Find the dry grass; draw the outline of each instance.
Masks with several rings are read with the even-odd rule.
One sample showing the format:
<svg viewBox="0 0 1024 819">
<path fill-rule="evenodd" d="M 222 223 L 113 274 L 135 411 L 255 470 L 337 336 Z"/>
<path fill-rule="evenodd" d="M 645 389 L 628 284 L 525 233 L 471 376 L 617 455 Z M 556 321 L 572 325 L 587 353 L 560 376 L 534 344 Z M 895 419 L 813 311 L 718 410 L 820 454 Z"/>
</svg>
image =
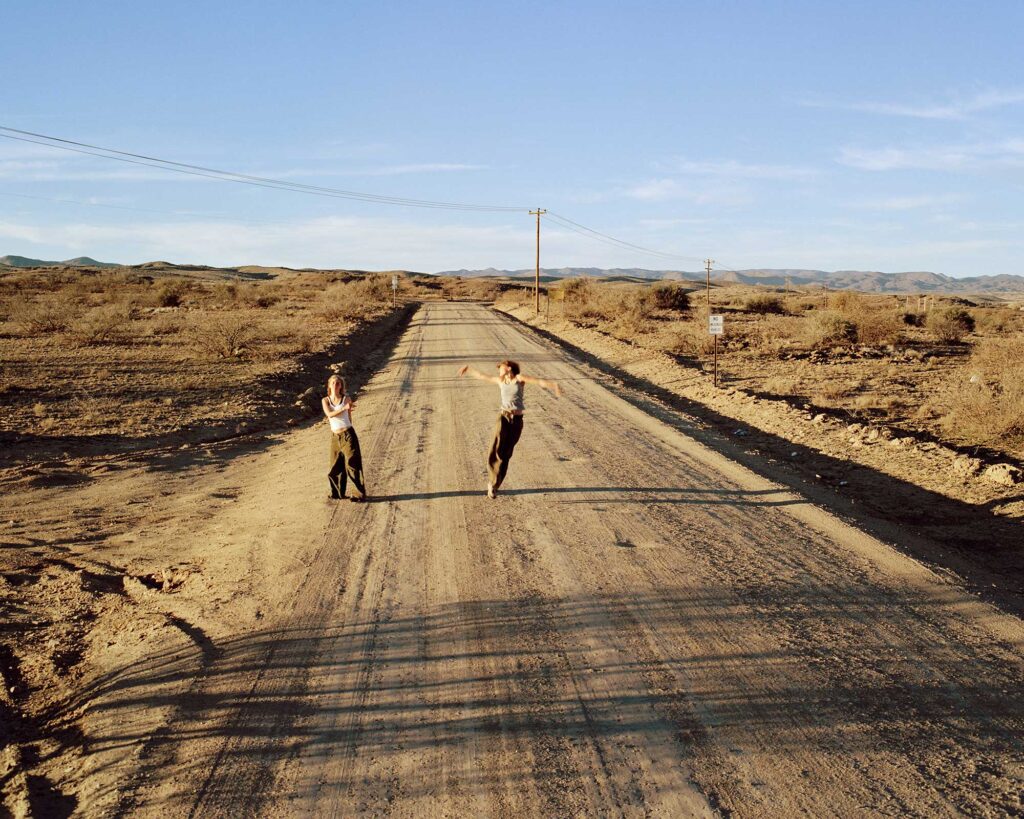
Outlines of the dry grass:
<svg viewBox="0 0 1024 819">
<path fill-rule="evenodd" d="M 786 307 L 781 299 L 777 297 L 764 295 L 765 296 L 756 296 L 747 300 L 744 306 L 746 312 L 762 314 L 773 314 L 782 315 L 787 313 Z"/>
<path fill-rule="evenodd" d="M 971 314 L 965 308 L 956 305 L 937 308 L 928 312 L 925 322 L 925 326 L 932 334 L 935 339 L 943 343 L 959 343 L 969 333 L 974 329 L 975 323 Z"/>
<path fill-rule="evenodd" d="M 296 359 L 323 352 L 360 323 L 383 315 L 391 309 L 391 276 L 337 272 L 309 273 L 283 272 L 278 279 L 226 280 L 223 271 L 139 270 L 96 271 L 47 269 L 0 272 L 0 387 L 6 410 L 0 417 L 0 432 L 30 431 L 43 436 L 116 435 L 135 438 L 206 426 L 230 413 L 247 412 L 237 399 L 225 410 L 225 399 L 252 393 L 253 386 L 275 373 L 292 372 Z M 327 293 L 343 302 L 344 309 L 327 317 L 321 314 Z M 152 413 L 153 401 L 170 409 Z"/>
<path fill-rule="evenodd" d="M 979 441 L 988 445 L 1001 446 L 1024 444 L 1024 337 L 1016 336 L 1012 338 L 991 338 L 980 343 L 956 380 L 950 386 L 946 395 L 946 411 L 942 420 L 943 425 L 950 434 L 961 440 Z"/>
<path fill-rule="evenodd" d="M 712 311 L 725 313 L 725 336 L 719 338 L 720 367 L 734 385 L 821 406 L 909 429 L 921 429 L 968 444 L 986 445 L 1024 456 L 1024 437 L 1018 433 L 1024 374 L 1010 366 L 1014 357 L 1024 362 L 1024 351 L 1002 355 L 1001 363 L 993 363 L 998 341 L 1024 343 L 1024 310 L 998 304 L 971 306 L 953 298 L 933 300 L 928 312 L 910 312 L 915 300 L 902 297 L 841 291 L 826 294 L 802 293 L 778 294 L 764 288 L 722 287 L 712 292 Z M 565 319 L 645 347 L 705 362 L 710 358 L 713 340 L 707 331 L 702 298 L 699 309 L 680 314 L 663 310 L 649 294 L 657 288 L 632 287 L 589 279 L 566 280 Z M 985 377 L 966 386 L 960 370 L 971 347 L 951 344 L 950 340 L 968 341 L 977 347 L 971 366 L 985 369 Z"/>
<path fill-rule="evenodd" d="M 803 341 L 807 346 L 815 348 L 822 348 L 835 346 L 857 342 L 857 327 L 853 322 L 839 312 L 834 310 L 815 311 L 809 318 L 804 326 L 803 335 Z"/>
</svg>

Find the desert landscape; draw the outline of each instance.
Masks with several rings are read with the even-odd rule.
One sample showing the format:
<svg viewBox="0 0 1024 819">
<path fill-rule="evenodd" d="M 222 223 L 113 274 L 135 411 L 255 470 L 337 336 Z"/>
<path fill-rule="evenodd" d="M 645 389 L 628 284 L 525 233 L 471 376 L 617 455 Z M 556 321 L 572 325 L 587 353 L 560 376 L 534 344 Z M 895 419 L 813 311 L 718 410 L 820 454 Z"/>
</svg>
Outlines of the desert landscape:
<svg viewBox="0 0 1024 819">
<path fill-rule="evenodd" d="M 173 265 L 100 266 L 0 266 L 0 479 L 3 495 L 0 565 L 0 779 L 8 815 L 664 815 L 1019 815 L 1024 778 L 1022 663 L 1024 461 L 1024 295 L 883 293 L 715 280 L 709 294 L 698 282 L 617 275 L 546 277 L 539 314 L 529 284 L 515 276 Z M 456 377 L 462 363 L 484 368 L 505 357 L 562 386 L 562 398 L 531 387 L 525 431 L 506 487 L 495 502 L 486 498 L 484 458 L 496 408 L 490 387 Z M 326 435 L 319 402 L 332 372 L 347 378 L 366 461 L 370 504 L 328 501 Z M 726 316 L 713 384 L 708 312 Z"/>
</svg>

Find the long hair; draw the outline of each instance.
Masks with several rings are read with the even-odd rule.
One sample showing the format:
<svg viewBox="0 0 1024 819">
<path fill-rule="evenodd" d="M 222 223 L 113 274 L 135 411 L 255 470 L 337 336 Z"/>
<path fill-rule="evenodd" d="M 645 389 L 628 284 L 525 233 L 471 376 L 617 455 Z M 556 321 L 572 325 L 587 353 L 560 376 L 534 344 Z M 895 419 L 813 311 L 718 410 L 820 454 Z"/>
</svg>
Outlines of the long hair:
<svg viewBox="0 0 1024 819">
<path fill-rule="evenodd" d="M 327 388 L 328 394 L 330 394 L 332 382 L 339 384 L 341 394 L 344 395 L 346 391 L 346 386 L 344 378 L 337 374 L 332 374 L 327 381 Z"/>
<path fill-rule="evenodd" d="M 510 371 L 514 377 L 519 375 L 520 371 L 520 366 L 517 362 L 507 359 L 500 362 L 500 366 L 501 365 L 507 366 Z"/>
</svg>

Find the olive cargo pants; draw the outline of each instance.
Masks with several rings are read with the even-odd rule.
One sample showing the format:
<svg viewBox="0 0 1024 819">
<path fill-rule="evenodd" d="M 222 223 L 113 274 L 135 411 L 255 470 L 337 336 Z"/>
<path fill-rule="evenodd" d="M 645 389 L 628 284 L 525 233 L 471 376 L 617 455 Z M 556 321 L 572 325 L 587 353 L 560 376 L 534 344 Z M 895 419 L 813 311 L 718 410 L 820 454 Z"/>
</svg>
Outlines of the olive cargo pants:
<svg viewBox="0 0 1024 819">
<path fill-rule="evenodd" d="M 523 416 L 506 412 L 502 412 L 499 416 L 495 429 L 494 436 L 488 455 L 488 463 L 491 483 L 495 489 L 499 488 L 505 478 L 510 460 L 514 449 L 522 433 L 523 425 Z"/>
<path fill-rule="evenodd" d="M 359 440 L 353 427 L 339 432 L 331 434 L 330 457 L 331 468 L 328 474 L 332 498 L 340 498 L 345 496 L 347 480 L 351 480 L 359 496 L 366 496 Z"/>
</svg>

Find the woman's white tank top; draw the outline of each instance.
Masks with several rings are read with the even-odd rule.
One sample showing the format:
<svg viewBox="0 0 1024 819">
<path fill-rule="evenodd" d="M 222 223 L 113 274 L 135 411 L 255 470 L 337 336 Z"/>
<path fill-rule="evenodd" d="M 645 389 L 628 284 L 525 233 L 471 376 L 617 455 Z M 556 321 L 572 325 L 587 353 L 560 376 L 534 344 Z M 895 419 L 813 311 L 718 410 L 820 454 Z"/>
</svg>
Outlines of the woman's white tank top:
<svg viewBox="0 0 1024 819">
<path fill-rule="evenodd" d="M 350 412 L 346 410 L 339 415 L 328 418 L 330 426 L 332 432 L 340 432 L 352 427 Z M 333 402 L 329 396 L 327 399 L 328 407 L 332 412 L 337 410 L 344 402 L 345 397 L 344 395 L 338 403 Z"/>
</svg>

